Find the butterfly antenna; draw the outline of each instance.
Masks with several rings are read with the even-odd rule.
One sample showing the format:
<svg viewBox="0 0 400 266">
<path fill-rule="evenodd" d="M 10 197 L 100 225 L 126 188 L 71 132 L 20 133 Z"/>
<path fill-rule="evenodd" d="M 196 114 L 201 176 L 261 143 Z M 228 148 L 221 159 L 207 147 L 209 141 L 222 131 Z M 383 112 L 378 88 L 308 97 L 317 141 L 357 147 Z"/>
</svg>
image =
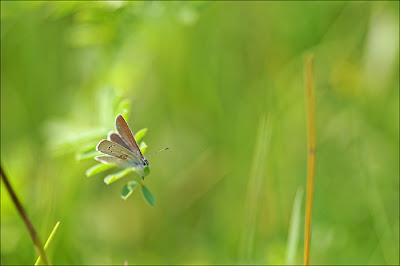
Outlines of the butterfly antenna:
<svg viewBox="0 0 400 266">
<path fill-rule="evenodd" d="M 168 147 L 166 148 L 165 148 L 154 153 L 147 157 L 145 158 L 148 158 L 162 151 L 167 150 L 170 148 Z"/>
</svg>

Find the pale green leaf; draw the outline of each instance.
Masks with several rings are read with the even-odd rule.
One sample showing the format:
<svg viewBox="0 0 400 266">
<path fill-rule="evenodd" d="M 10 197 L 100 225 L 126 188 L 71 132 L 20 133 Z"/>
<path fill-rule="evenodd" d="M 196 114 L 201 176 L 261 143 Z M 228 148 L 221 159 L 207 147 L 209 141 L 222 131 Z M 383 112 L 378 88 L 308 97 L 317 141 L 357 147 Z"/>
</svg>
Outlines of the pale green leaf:
<svg viewBox="0 0 400 266">
<path fill-rule="evenodd" d="M 142 154 L 145 154 L 145 150 L 146 151 L 148 146 L 147 145 L 144 141 L 142 141 L 139 146 L 140 150 L 141 150 Z"/>
<path fill-rule="evenodd" d="M 154 206 L 156 203 L 156 198 L 148 188 L 143 183 L 142 186 L 142 192 L 145 199 L 151 206 Z"/>
<path fill-rule="evenodd" d="M 97 156 L 100 155 L 101 155 L 98 151 L 94 150 L 93 150 L 86 152 L 82 153 L 78 153 L 76 156 L 76 159 L 79 161 L 87 159 L 92 159 Z"/>
<path fill-rule="evenodd" d="M 136 131 L 135 137 L 135 141 L 136 139 L 137 143 L 140 143 L 146 134 L 148 130 L 147 128 L 144 128 L 142 129 L 137 132 Z"/>
<path fill-rule="evenodd" d="M 136 187 L 137 187 L 138 181 L 134 180 L 130 181 L 123 187 L 123 188 L 121 192 L 121 198 L 123 198 L 125 200 L 131 195 Z"/>
<path fill-rule="evenodd" d="M 108 185 L 120 179 L 126 175 L 134 171 L 130 168 L 126 168 L 122 170 L 113 174 L 111 174 L 107 176 L 104 178 L 104 182 Z"/>
<path fill-rule="evenodd" d="M 94 175 L 108 170 L 116 166 L 111 164 L 106 164 L 100 163 L 89 168 L 86 172 L 86 176 L 89 177 Z"/>
</svg>

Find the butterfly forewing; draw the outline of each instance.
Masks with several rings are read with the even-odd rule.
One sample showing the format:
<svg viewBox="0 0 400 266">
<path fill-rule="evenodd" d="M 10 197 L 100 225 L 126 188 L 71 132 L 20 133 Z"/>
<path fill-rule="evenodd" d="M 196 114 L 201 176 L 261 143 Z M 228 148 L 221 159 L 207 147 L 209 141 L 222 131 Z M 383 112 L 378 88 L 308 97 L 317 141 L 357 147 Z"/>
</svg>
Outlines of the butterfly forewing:
<svg viewBox="0 0 400 266">
<path fill-rule="evenodd" d="M 129 150 L 118 144 L 109 140 L 102 139 L 104 140 L 100 141 L 96 148 L 96 150 L 104 154 L 110 155 L 120 159 L 124 160 L 128 159 L 136 162 L 141 163 L 141 160 L 133 153 Z"/>
<path fill-rule="evenodd" d="M 125 168 L 130 167 L 135 167 L 135 168 L 139 166 L 139 163 L 136 159 L 136 161 L 129 159 L 120 159 L 116 157 L 108 155 L 102 155 L 100 156 L 96 156 L 95 159 L 100 162 L 107 164 L 114 164 L 119 167 Z"/>
<path fill-rule="evenodd" d="M 132 132 L 122 115 L 118 115 L 116 118 L 116 128 L 118 133 L 124 141 L 129 147 L 132 152 L 138 157 L 140 158 L 144 158 L 138 145 L 132 133 Z"/>
</svg>

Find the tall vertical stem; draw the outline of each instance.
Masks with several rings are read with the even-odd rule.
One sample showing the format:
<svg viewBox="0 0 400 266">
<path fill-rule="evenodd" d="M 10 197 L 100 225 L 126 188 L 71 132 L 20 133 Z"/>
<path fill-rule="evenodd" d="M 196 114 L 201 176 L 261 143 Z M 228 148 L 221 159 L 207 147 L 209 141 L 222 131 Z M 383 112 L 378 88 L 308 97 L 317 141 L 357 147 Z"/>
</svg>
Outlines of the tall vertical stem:
<svg viewBox="0 0 400 266">
<path fill-rule="evenodd" d="M 304 60 L 304 73 L 306 96 L 306 106 L 308 145 L 307 175 L 306 207 L 305 216 L 305 224 L 304 247 L 304 265 L 308 265 L 309 263 L 310 246 L 311 230 L 312 206 L 313 194 L 314 180 L 315 170 L 315 114 L 314 91 L 314 83 L 313 60 L 313 54 L 307 54 Z"/>
</svg>

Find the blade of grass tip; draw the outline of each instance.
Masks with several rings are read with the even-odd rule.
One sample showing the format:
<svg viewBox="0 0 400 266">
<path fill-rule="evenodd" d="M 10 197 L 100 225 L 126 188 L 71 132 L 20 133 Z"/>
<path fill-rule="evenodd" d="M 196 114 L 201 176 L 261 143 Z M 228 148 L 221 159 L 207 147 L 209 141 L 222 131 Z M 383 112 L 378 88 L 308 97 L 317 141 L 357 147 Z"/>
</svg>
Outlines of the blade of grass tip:
<svg viewBox="0 0 400 266">
<path fill-rule="evenodd" d="M 241 247 L 241 262 L 245 264 L 250 263 L 251 256 L 252 254 L 254 237 L 258 212 L 260 207 L 260 199 L 262 192 L 262 185 L 264 176 L 266 159 L 270 133 L 269 126 L 266 121 L 268 120 L 264 116 L 260 119 L 253 161 L 250 173 L 249 181 L 247 189 L 246 204 L 246 216 L 245 226 L 243 233 Z"/>
<path fill-rule="evenodd" d="M 49 261 L 41 243 L 41 242 L 33 225 L 26 212 L 15 193 L 10 183 L 9 182 L 7 177 L 0 163 L 0 173 L 1 177 L 12 200 L 23 221 L 24 222 L 31 237 L 34 245 L 36 249 L 40 256 L 42 256 L 43 260 L 46 265 L 50 265 Z"/>
<path fill-rule="evenodd" d="M 296 195 L 294 201 L 293 206 L 290 223 L 288 238 L 288 242 L 286 251 L 286 255 L 285 264 L 288 265 L 294 265 L 295 263 L 294 261 L 296 256 L 298 241 L 299 241 L 300 229 L 300 223 L 301 205 L 303 194 L 303 188 L 299 187 L 296 193 Z"/>
<path fill-rule="evenodd" d="M 304 74 L 306 97 L 306 102 L 307 130 L 308 148 L 307 171 L 307 179 L 306 200 L 305 223 L 304 248 L 304 265 L 309 265 L 310 244 L 311 230 L 312 205 L 313 195 L 314 180 L 315 170 L 315 115 L 314 92 L 314 84 L 313 61 L 313 54 L 307 54 L 304 59 Z"/>
<path fill-rule="evenodd" d="M 56 232 L 60 223 L 60 221 L 58 221 L 54 227 L 47 240 L 44 246 L 44 250 L 46 250 L 48 246 Z M 41 256 L 39 256 L 36 261 L 34 265 L 38 265 L 39 261 L 40 263 Z"/>
</svg>

